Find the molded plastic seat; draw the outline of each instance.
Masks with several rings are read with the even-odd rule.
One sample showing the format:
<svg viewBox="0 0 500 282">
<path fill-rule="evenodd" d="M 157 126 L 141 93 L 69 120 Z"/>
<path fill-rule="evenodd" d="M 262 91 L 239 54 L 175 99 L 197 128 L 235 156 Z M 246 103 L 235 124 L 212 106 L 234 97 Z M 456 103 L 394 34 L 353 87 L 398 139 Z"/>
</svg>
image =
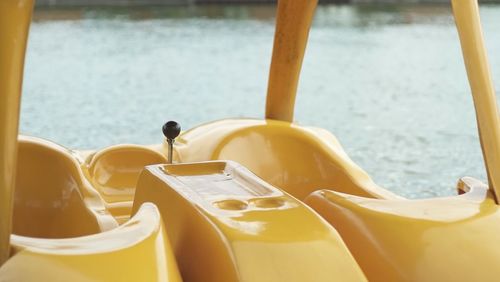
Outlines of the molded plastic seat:
<svg viewBox="0 0 500 282">
<path fill-rule="evenodd" d="M 326 190 L 316 191 L 304 201 L 320 214 L 337 229 L 370 281 L 498 281 L 500 270 L 498 266 L 500 259 L 500 246 L 497 242 L 500 231 L 500 209 L 485 185 L 470 178 L 463 178 L 461 184 L 468 193 L 453 197 L 416 200 L 379 200 L 344 194 Z"/>
<path fill-rule="evenodd" d="M 335 230 L 302 203 L 265 182 L 237 163 L 217 161 L 213 162 L 148 166 L 140 177 L 134 203 L 134 211 L 144 202 L 152 202 L 157 205 L 163 217 L 169 225 L 169 234 L 183 278 L 187 281 L 195 282 L 226 281 L 253 281 L 257 282 L 276 281 L 365 281 L 364 276 Z"/>
<path fill-rule="evenodd" d="M 298 199 L 302 199 L 320 187 L 334 187 L 337 191 L 368 197 L 383 198 L 391 198 L 395 199 L 399 197 L 388 191 L 377 186 L 364 171 L 360 168 L 349 158 L 333 135 L 327 131 L 319 128 L 304 127 L 287 122 L 270 120 L 236 119 L 228 119 L 205 124 L 185 132 L 178 139 L 176 148 L 180 162 L 192 162 L 214 160 L 232 160 L 242 164 L 254 173 L 271 184 L 282 189 Z"/>
<path fill-rule="evenodd" d="M 131 210 L 138 178 L 145 166 L 167 162 L 166 158 L 158 152 L 144 146 L 132 145 L 119 145 L 106 148 L 96 153 L 92 158 L 87 171 L 88 177 L 93 185 L 100 193 L 103 198 L 106 202 L 109 210 L 119 222 L 125 222 L 130 216 Z"/>
<path fill-rule="evenodd" d="M 135 281 L 181 281 L 176 262 L 161 218 L 157 209 L 153 204 L 147 203 L 142 206 L 136 215 L 126 223 L 110 231 L 88 236 L 68 239 L 39 239 L 13 235 L 11 240 L 15 253 L 0 269 L 0 280 L 13 281 Z"/>
<path fill-rule="evenodd" d="M 90 187 L 83 176 L 76 158 L 72 154 L 72 152 L 60 146 L 45 140 L 22 136 L 19 141 L 13 224 L 13 233 L 19 235 L 43 238 L 62 238 L 80 236 L 97 233 L 116 227 L 117 223 L 105 209 L 104 203 L 97 192 Z"/>
<path fill-rule="evenodd" d="M 139 176 L 144 167 L 150 165 L 155 164 L 166 163 L 166 158 L 159 153 L 146 147 L 135 145 L 120 145 L 107 148 L 96 153 L 93 157 L 89 167 L 89 174 L 93 183 L 102 195 L 106 202 L 110 203 L 115 202 L 132 201 Z"/>
</svg>

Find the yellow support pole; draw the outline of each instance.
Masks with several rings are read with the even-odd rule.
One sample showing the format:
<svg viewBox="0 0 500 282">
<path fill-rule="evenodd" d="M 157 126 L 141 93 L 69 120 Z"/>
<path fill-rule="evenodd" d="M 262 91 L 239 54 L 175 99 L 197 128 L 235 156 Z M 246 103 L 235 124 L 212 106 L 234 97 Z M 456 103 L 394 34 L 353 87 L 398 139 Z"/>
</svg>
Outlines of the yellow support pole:
<svg viewBox="0 0 500 282">
<path fill-rule="evenodd" d="M 490 189 L 494 192 L 497 203 L 499 203 L 500 189 L 500 121 L 497 106 L 495 93 L 485 48 L 479 15 L 478 0 L 452 0 L 452 4 L 454 16 L 460 39 L 464 59 L 471 89 L 475 108 L 479 134 L 484 159 L 487 172 Z"/>
<path fill-rule="evenodd" d="M 266 118 L 292 122 L 293 120 L 295 100 L 299 77 L 303 59 L 307 43 L 309 31 L 316 6 L 317 6 L 317 0 L 279 0 L 278 5 L 273 52 L 268 85 L 268 89 L 266 105 Z"/>
<path fill-rule="evenodd" d="M 10 250 L 10 240 L 14 190 L 15 186 L 15 173 L 17 153 L 17 142 L 21 91 L 26 43 L 33 7 L 33 0 L 0 0 L 0 266 L 9 258 Z"/>
</svg>

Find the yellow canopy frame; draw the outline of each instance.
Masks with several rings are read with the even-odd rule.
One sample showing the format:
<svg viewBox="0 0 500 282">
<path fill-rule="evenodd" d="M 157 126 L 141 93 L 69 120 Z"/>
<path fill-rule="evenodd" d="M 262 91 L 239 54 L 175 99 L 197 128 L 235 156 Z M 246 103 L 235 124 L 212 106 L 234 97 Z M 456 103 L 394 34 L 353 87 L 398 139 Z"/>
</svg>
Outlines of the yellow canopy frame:
<svg viewBox="0 0 500 282">
<path fill-rule="evenodd" d="M 10 238 L 13 203 L 14 187 L 17 152 L 17 142 L 19 118 L 20 101 L 26 44 L 33 7 L 33 0 L 2 0 L 0 3 L 0 266 L 9 258 L 10 246 L 9 242 Z"/>
<path fill-rule="evenodd" d="M 457 28 L 459 34 L 464 60 L 471 89 L 475 108 L 481 146 L 488 177 L 489 186 L 495 195 L 496 202 L 499 203 L 500 189 L 500 125 L 495 93 L 485 48 L 479 14 L 478 4 L 477 0 L 451 0 Z"/>
<path fill-rule="evenodd" d="M 317 0 L 279 0 L 278 7 L 273 51 L 269 77 L 267 98 L 265 118 L 293 122 L 295 100 L 300 73 L 303 59 L 308 39 L 309 32 L 315 9 L 317 5 Z"/>
</svg>

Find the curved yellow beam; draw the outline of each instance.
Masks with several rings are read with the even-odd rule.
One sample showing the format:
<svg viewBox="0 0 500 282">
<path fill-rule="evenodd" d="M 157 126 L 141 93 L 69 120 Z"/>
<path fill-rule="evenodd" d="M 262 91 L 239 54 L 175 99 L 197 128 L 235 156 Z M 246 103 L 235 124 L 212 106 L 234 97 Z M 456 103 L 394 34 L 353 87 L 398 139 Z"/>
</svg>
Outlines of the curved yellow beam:
<svg viewBox="0 0 500 282">
<path fill-rule="evenodd" d="M 27 37 L 33 6 L 33 0 L 1 0 L 0 3 L 0 266 L 9 258 L 10 245 L 9 243 L 11 228 L 14 184 L 17 152 L 17 141 L 20 101 L 24 61 Z"/>
<path fill-rule="evenodd" d="M 311 23 L 318 0 L 279 0 L 278 5 L 274 43 L 268 86 L 266 106 L 266 118 L 291 122 L 293 120 L 295 99 L 299 77 Z"/>
<path fill-rule="evenodd" d="M 483 156 L 487 172 L 490 189 L 494 192 L 496 201 L 499 204 L 500 188 L 500 123 L 496 101 L 496 97 L 484 44 L 477 0 L 452 0 L 452 5 L 456 23 L 461 43 L 463 55 L 472 92 Z"/>
</svg>

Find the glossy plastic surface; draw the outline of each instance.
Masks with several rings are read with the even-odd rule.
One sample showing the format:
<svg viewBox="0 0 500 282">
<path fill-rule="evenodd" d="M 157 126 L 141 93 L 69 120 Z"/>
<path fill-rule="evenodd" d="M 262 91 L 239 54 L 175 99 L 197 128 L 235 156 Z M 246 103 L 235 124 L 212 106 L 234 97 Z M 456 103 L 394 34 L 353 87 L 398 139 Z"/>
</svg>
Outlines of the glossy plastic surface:
<svg viewBox="0 0 500 282">
<path fill-rule="evenodd" d="M 148 166 L 142 175 L 139 182 L 134 203 L 134 211 L 144 202 L 153 202 L 158 206 L 163 218 L 168 222 L 169 234 L 183 278 L 188 281 L 365 281 L 364 276 L 335 231 L 305 205 L 263 181 L 241 166 L 232 162 L 205 162 L 186 164 Z"/>
<path fill-rule="evenodd" d="M 84 173 L 88 178 L 94 188 L 98 190 L 106 203 L 107 208 L 115 217 L 120 222 L 126 221 L 130 216 L 137 181 L 141 172 L 145 166 L 155 164 L 166 163 L 167 161 L 164 155 L 159 152 L 145 146 L 131 145 L 120 145 L 109 147 L 99 151 L 86 160 L 82 167 Z"/>
<path fill-rule="evenodd" d="M 487 58 L 479 15 L 477 0 L 451 0 L 456 24 L 459 34 L 466 68 L 472 92 L 483 156 L 487 171 L 489 184 L 496 198 L 497 203 L 499 203 L 500 191 L 500 120 L 497 107 L 495 91 Z"/>
<path fill-rule="evenodd" d="M 42 238 L 65 238 L 93 234 L 116 227 L 117 223 L 105 207 L 104 203 L 99 195 L 86 180 L 81 171 L 78 159 L 72 152 L 56 144 L 32 137 L 20 137 L 19 143 L 18 164 L 15 194 L 13 229 L 13 234 Z"/>
<path fill-rule="evenodd" d="M 319 213 L 336 228 L 370 281 L 497 281 L 500 276 L 498 265 L 500 258 L 500 247 L 496 242 L 500 233 L 500 211 L 486 185 L 469 178 L 463 178 L 459 189 L 466 192 L 460 196 L 419 200 L 388 200 L 372 199 L 324 190 L 315 192 L 304 201 Z"/>
<path fill-rule="evenodd" d="M 0 3 L 0 267 L 9 255 L 9 241 L 11 230 L 14 188 L 16 161 L 20 102 L 26 44 L 33 6 L 33 0 L 1 0 Z"/>
<path fill-rule="evenodd" d="M 301 202 L 261 180 L 244 168 L 229 162 L 150 166 L 143 172 L 137 187 L 137 181 L 144 166 L 165 162 L 164 146 L 119 145 L 94 152 L 83 158 L 84 153 L 70 151 L 46 141 L 21 137 L 14 208 L 14 233 L 26 236 L 12 235 L 14 256 L 0 268 L 0 277 L 20 281 L 45 280 L 176 281 L 180 279 L 160 217 L 153 205 L 139 210 L 136 218 L 116 229 L 117 223 L 128 220 L 135 191 L 138 186 L 134 210 L 147 200 L 156 203 L 165 218 L 181 269 L 187 281 L 364 281 L 363 274 L 335 230 Z M 479 22 L 477 2 L 473 0 L 452 0 L 478 120 L 480 136 L 491 188 L 466 178 L 459 185 L 463 195 L 449 198 L 410 201 L 402 199 L 379 187 L 349 159 L 333 135 L 322 129 L 304 127 L 284 121 L 292 121 L 297 83 L 316 0 L 280 0 L 278 8 L 278 17 L 265 116 L 280 120 L 225 120 L 207 124 L 181 134 L 174 156 L 175 160 L 185 162 L 225 159 L 236 160 L 270 183 L 301 199 L 320 187 L 336 190 L 315 192 L 305 200 L 336 227 L 370 280 L 381 281 L 417 280 L 422 281 L 497 281 L 500 273 L 496 265 L 500 259 L 500 249 L 494 243 L 500 231 L 500 215 L 493 191 L 500 195 L 500 159 L 499 118 Z M 31 0 L 5 0 L 0 3 L 0 93 L 0 122 L 0 265 L 8 256 L 16 156 L 16 142 L 23 61 L 32 4 Z M 95 233 L 100 234 L 61 240 L 41 239 L 75 237 Z"/>
<path fill-rule="evenodd" d="M 39 239 L 14 235 L 12 237 L 12 243 L 16 253 L 5 265 L 0 268 L 0 281 L 75 281 L 169 281 L 176 282 L 181 280 L 173 253 L 159 213 L 156 207 L 151 204 L 144 204 L 134 218 L 120 227 L 107 232 L 89 236 L 67 239 Z"/>
<path fill-rule="evenodd" d="M 217 121 L 200 126 L 185 132 L 178 139 L 177 144 L 178 162 L 191 162 L 213 160 L 232 160 L 238 162 L 269 183 L 282 189 L 293 196 L 302 199 L 314 191 L 323 188 L 369 197 L 386 198 L 398 198 L 397 196 L 375 184 L 366 173 L 349 158 L 333 135 L 327 131 L 319 128 L 303 127 L 292 123 L 270 120 L 235 119 Z"/>
</svg>

